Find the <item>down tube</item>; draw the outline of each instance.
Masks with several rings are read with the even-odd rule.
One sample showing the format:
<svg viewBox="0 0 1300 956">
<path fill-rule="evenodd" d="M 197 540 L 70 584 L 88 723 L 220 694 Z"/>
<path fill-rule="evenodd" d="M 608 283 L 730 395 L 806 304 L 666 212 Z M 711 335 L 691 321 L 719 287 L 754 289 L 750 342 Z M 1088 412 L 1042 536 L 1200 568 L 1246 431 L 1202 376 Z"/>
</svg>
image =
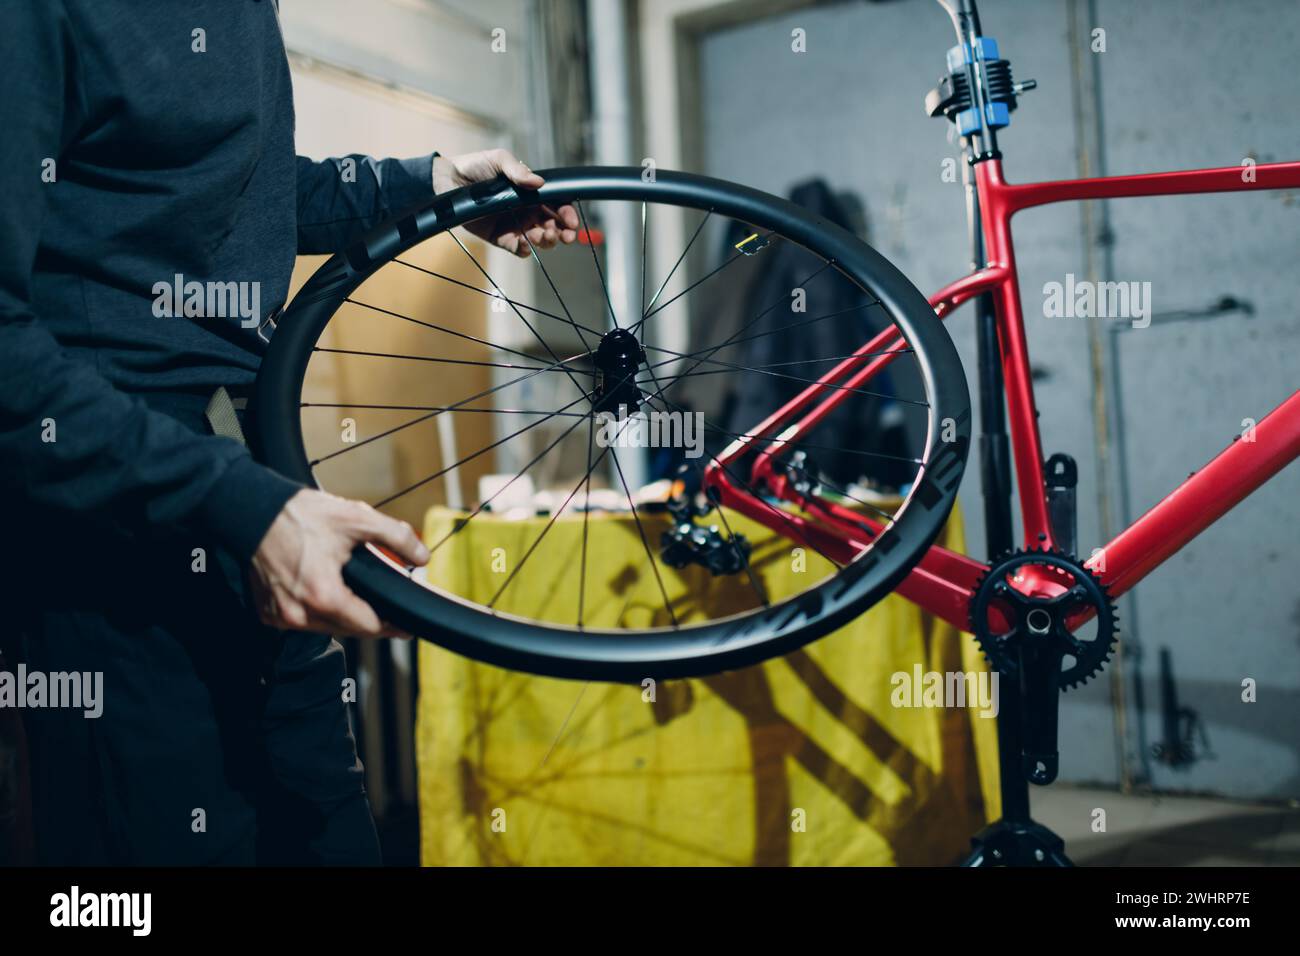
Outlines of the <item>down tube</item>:
<svg viewBox="0 0 1300 956">
<path fill-rule="evenodd" d="M 1250 440 L 1239 435 L 1231 445 L 1091 558 L 1088 562 L 1117 595 L 1125 592 L 1300 455 L 1300 390 L 1259 421 Z"/>
</svg>

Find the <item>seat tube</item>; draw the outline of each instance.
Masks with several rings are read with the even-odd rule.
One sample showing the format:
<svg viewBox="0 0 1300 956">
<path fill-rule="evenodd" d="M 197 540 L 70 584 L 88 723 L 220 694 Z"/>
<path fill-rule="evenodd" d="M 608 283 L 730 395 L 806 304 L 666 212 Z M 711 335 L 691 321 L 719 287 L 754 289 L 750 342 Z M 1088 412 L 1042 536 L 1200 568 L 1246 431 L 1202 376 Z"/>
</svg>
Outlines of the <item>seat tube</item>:
<svg viewBox="0 0 1300 956">
<path fill-rule="evenodd" d="M 1014 209 L 1007 201 L 1003 186 L 999 159 L 989 159 L 975 163 L 986 256 L 990 262 L 1006 267 L 1006 276 L 993 291 L 997 312 L 997 325 L 1014 465 L 1026 547 L 1050 547 L 1054 545 L 1044 483 L 1042 446 L 1032 382 L 1021 300 L 1010 229 L 1010 219 Z"/>
</svg>

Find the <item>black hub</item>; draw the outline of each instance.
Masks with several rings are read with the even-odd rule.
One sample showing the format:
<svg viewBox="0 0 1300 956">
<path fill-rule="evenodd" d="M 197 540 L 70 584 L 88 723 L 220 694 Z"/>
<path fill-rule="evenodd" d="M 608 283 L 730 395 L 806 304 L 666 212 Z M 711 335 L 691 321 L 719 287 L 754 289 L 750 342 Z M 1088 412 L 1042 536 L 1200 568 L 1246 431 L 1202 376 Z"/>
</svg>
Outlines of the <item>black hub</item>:
<svg viewBox="0 0 1300 956">
<path fill-rule="evenodd" d="M 596 368 L 596 398 L 595 411 L 628 416 L 639 410 L 641 402 L 641 391 L 635 380 L 639 368 L 646 363 L 646 352 L 634 334 L 624 329 L 614 329 L 604 335 L 592 357 Z"/>
</svg>

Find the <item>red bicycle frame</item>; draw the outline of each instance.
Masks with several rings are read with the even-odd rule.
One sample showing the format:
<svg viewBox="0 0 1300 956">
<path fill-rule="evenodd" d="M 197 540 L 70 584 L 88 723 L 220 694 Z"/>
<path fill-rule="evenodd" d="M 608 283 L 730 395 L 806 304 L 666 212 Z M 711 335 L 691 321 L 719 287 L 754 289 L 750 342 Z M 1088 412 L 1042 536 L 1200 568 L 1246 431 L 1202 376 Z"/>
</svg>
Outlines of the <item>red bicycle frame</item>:
<svg viewBox="0 0 1300 956">
<path fill-rule="evenodd" d="M 1023 184 L 1006 183 L 999 158 L 989 158 L 974 164 L 987 266 L 947 286 L 928 300 L 941 319 L 972 297 L 992 293 L 1025 546 L 1053 547 L 1042 452 L 1011 230 L 1011 217 L 1024 209 L 1056 203 L 1116 198 L 1300 188 L 1300 162 Z M 894 327 L 870 340 L 728 449 L 707 469 L 706 479 L 721 495 L 721 503 L 844 564 L 866 550 L 885 524 L 825 500 L 798 494 L 775 460 L 785 444 L 797 441 L 858 388 L 906 351 L 906 343 Z M 1115 597 L 1125 592 L 1300 455 L 1300 389 L 1257 422 L 1251 441 L 1237 439 L 1155 506 L 1086 561 Z M 958 628 L 969 631 L 968 603 L 986 564 L 938 546 L 929 549 L 897 589 L 900 594 Z M 725 468 L 750 449 L 753 440 L 766 440 L 752 467 L 753 479 L 779 498 L 799 505 L 804 514 L 781 516 L 730 480 Z M 941 436 L 928 435 L 926 459 Z"/>
</svg>

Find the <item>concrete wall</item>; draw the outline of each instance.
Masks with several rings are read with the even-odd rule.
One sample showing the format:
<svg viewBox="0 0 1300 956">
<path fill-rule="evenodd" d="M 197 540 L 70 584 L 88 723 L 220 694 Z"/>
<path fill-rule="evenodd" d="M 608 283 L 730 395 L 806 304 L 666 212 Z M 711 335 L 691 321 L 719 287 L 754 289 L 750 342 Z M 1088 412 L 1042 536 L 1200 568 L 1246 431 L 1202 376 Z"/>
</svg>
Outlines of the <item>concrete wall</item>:
<svg viewBox="0 0 1300 956">
<path fill-rule="evenodd" d="M 961 186 L 943 181 L 947 125 L 923 116 L 922 99 L 942 71 L 944 52 L 955 40 L 939 6 L 922 0 L 817 5 L 707 31 L 698 47 L 698 94 L 699 150 L 650 138 L 648 155 L 677 151 L 686 166 L 782 194 L 802 178 L 821 174 L 837 189 L 856 189 L 866 205 L 872 242 L 928 293 L 966 271 L 967 255 Z M 1291 95 L 1300 6 L 1286 0 L 1097 2 L 1094 13 L 1061 0 L 983 0 L 984 32 L 997 38 L 1019 77 L 1039 80 L 1001 139 L 1009 179 L 1023 181 L 1079 176 L 1081 151 L 1099 153 L 1110 174 L 1300 158 L 1300 136 Z M 1252 797 L 1300 797 L 1300 590 L 1295 585 L 1296 529 L 1300 527 L 1300 468 L 1293 466 L 1144 583 L 1124 608 L 1128 770 L 1139 784 Z M 1117 517 L 1126 495 L 1135 518 L 1228 443 L 1246 418 L 1260 418 L 1297 387 L 1300 312 L 1292 295 L 1300 206 L 1289 193 L 1256 196 L 1129 200 L 1110 205 L 1112 279 L 1150 281 L 1155 313 L 1197 310 L 1227 294 L 1252 302 L 1255 311 L 1199 321 L 1161 322 L 1117 337 L 1124 431 L 1125 483 L 1112 476 L 1105 485 Z M 1043 283 L 1086 272 L 1082 208 L 1061 206 L 1022 214 L 1014 229 L 1046 452 L 1070 452 L 1080 463 L 1080 551 L 1103 545 L 1094 452 L 1093 383 L 1086 321 L 1043 316 Z M 1062 718 L 1062 780 L 1120 782 L 1121 770 L 1108 683 L 1105 678 L 1065 697 Z M 1150 747 L 1162 738 L 1157 655 L 1169 648 L 1181 706 L 1193 709 L 1205 723 L 1211 754 L 1179 770 L 1150 759 Z M 1072 68 L 1069 19 L 1073 10 L 1079 21 L 1106 29 L 1106 51 L 1075 57 L 1100 76 L 1101 127 L 1076 136 L 1073 108 L 1081 74 Z M 973 554 L 984 557 L 976 468 L 962 488 Z M 973 317 L 966 308 L 951 319 L 951 331 L 973 375 Z M 1241 680 L 1258 680 L 1258 703 L 1241 703 Z M 807 32 L 807 53 L 791 52 L 791 30 Z"/>
<path fill-rule="evenodd" d="M 528 52 L 527 4 L 512 0 L 376 0 L 362 4 L 338 0 L 281 0 L 281 17 L 287 48 L 434 96 L 493 125 L 517 128 L 527 118 L 527 99 L 524 88 Z M 493 52 L 493 30 L 504 30 L 505 52 Z"/>
</svg>

